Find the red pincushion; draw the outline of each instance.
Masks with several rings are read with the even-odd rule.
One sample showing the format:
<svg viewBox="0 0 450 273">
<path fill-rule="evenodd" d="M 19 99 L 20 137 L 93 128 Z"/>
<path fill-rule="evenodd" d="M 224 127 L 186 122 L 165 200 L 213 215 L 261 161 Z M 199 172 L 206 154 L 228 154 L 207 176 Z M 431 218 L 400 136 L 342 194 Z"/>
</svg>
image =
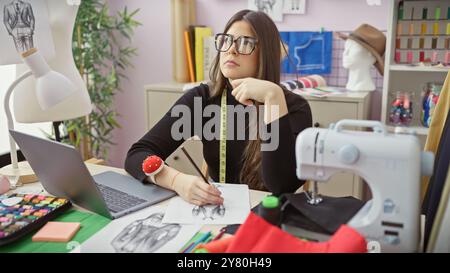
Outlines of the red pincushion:
<svg viewBox="0 0 450 273">
<path fill-rule="evenodd" d="M 145 174 L 150 175 L 155 175 L 162 169 L 163 165 L 163 160 L 159 157 L 155 155 L 153 155 L 148 157 L 143 161 L 142 165 L 142 169 Z"/>
</svg>

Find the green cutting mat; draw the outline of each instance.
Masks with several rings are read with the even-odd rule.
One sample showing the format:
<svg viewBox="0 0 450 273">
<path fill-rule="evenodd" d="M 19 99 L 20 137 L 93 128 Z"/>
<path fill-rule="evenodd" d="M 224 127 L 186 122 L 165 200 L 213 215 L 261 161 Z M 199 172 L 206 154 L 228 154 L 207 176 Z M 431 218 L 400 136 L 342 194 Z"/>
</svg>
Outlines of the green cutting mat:
<svg viewBox="0 0 450 273">
<path fill-rule="evenodd" d="M 76 243 L 74 245 L 83 243 L 85 241 L 108 224 L 112 220 L 99 215 L 86 212 L 82 212 L 74 209 L 71 209 L 51 221 L 66 222 L 79 222 L 82 226 L 71 241 Z M 32 236 L 38 231 L 36 230 L 22 238 L 18 241 L 2 247 L 0 247 L 0 253 L 30 253 L 34 252 L 43 253 L 66 253 L 71 251 L 72 247 L 68 243 L 46 242 L 32 242 Z"/>
</svg>

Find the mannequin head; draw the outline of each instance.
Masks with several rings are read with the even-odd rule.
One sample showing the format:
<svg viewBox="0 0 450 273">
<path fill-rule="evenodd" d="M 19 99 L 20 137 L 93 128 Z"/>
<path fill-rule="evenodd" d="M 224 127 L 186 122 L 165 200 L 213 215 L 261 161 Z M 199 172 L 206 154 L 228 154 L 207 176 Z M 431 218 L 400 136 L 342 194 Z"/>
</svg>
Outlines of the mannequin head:
<svg viewBox="0 0 450 273">
<path fill-rule="evenodd" d="M 370 69 L 376 60 L 374 56 L 365 48 L 356 42 L 348 38 L 345 43 L 345 47 L 343 55 L 343 67 L 347 69 Z"/>
<path fill-rule="evenodd" d="M 375 85 L 370 74 L 370 70 L 373 65 L 376 61 L 375 55 L 374 57 L 371 52 L 358 43 L 348 38 L 345 43 L 345 47 L 343 55 L 343 67 L 349 70 L 349 76 L 346 88 L 351 91 L 372 91 L 376 89 Z"/>
</svg>

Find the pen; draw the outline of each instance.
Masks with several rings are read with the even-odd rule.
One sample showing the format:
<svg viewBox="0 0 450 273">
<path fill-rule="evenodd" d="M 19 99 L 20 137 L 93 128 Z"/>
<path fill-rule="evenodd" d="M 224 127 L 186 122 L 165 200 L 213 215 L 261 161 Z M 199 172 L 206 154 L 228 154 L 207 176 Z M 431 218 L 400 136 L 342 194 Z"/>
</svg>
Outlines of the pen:
<svg viewBox="0 0 450 273">
<path fill-rule="evenodd" d="M 194 167 L 198 173 L 202 178 L 205 182 L 205 183 L 210 184 L 207 180 L 206 178 L 195 163 L 184 147 L 181 147 L 181 149 L 186 156 L 190 162 Z"/>
</svg>

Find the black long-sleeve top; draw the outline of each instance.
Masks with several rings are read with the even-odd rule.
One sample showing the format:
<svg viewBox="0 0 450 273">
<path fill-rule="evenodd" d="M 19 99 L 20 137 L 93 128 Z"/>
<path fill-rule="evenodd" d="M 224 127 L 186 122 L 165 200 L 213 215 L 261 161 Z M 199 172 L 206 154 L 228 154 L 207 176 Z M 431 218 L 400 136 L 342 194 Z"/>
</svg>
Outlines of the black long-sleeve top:
<svg viewBox="0 0 450 273">
<path fill-rule="evenodd" d="M 312 121 L 311 112 L 308 102 L 300 96 L 283 89 L 289 113 L 277 120 L 279 127 L 279 144 L 277 149 L 272 151 L 262 151 L 261 174 L 265 187 L 275 195 L 295 191 L 305 182 L 296 178 L 295 143 L 296 136 L 307 127 L 311 127 Z M 194 98 L 201 98 L 201 107 L 202 111 L 207 106 L 213 104 L 221 107 L 221 97 L 211 97 L 208 85 L 202 84 L 185 93 L 163 117 L 159 122 L 129 149 L 125 162 L 125 170 L 137 179 L 145 183 L 146 176 L 141 169 L 143 160 L 150 155 L 157 155 L 164 160 L 182 144 L 184 140 L 173 140 L 171 133 L 172 126 L 180 117 L 172 117 L 171 112 L 174 106 L 186 105 L 190 110 L 191 128 L 189 136 L 199 135 L 194 129 Z M 242 155 L 249 140 L 238 140 L 227 139 L 226 146 L 226 183 L 246 183 L 239 180 L 242 164 Z M 200 136 L 203 144 L 203 154 L 208 167 L 209 176 L 215 181 L 219 181 L 219 137 L 209 141 Z M 227 90 L 227 105 L 241 105 L 231 94 L 231 90 Z M 227 120 L 234 119 L 234 133 L 238 125 L 237 115 L 227 112 Z M 202 127 L 215 116 L 207 117 L 202 116 Z M 245 118 L 246 131 L 248 136 L 248 118 Z M 226 123 L 229 127 L 231 122 Z"/>
</svg>

